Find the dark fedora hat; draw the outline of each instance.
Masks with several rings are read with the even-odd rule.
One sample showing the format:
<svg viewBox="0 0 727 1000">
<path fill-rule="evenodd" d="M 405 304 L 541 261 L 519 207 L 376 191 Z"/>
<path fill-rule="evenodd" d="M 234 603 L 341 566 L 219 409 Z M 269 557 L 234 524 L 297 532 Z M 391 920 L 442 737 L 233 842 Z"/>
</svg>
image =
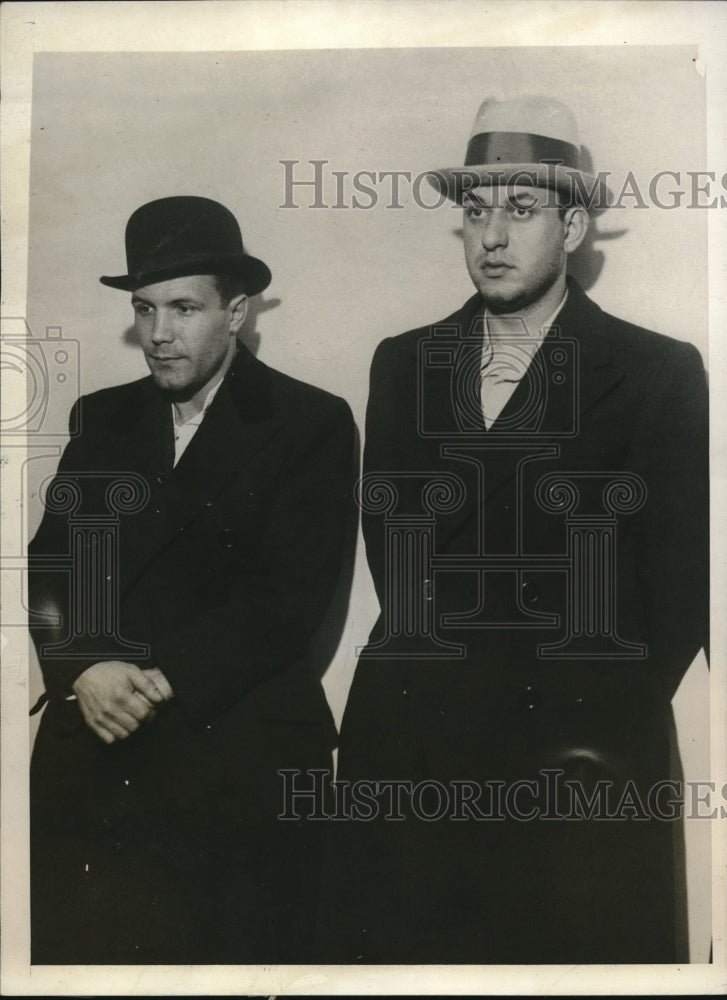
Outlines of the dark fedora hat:
<svg viewBox="0 0 727 1000">
<path fill-rule="evenodd" d="M 239 275 L 249 296 L 263 291 L 271 282 L 271 272 L 263 262 L 245 252 L 239 226 L 233 214 L 221 204 L 211 199 L 193 196 L 175 196 L 152 201 L 138 208 L 130 217 L 126 228 L 125 239 L 128 274 L 114 277 L 104 275 L 99 279 L 105 285 L 127 291 L 174 278 L 198 274 L 216 274 Z"/>
</svg>

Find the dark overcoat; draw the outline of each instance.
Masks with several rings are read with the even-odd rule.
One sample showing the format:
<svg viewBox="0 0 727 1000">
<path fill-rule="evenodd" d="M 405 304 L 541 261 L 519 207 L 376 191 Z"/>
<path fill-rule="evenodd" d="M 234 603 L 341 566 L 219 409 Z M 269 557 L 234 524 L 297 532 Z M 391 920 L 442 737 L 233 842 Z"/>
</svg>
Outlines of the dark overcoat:
<svg viewBox="0 0 727 1000">
<path fill-rule="evenodd" d="M 367 555 L 383 611 L 356 669 L 342 727 L 338 777 L 344 781 L 399 779 L 425 785 L 403 820 L 380 819 L 352 822 L 341 841 L 343 892 L 349 960 L 379 962 L 654 962 L 675 960 L 681 879 L 677 794 L 673 733 L 671 699 L 698 650 L 707 642 L 707 399 L 704 368 L 696 348 L 608 316 L 571 280 L 567 301 L 515 393 L 489 431 L 484 430 L 479 397 L 483 305 L 478 295 L 442 322 L 383 341 L 373 358 L 361 496 Z"/>
<path fill-rule="evenodd" d="M 345 401 L 268 368 L 240 344 L 235 360 L 191 443 L 174 469 L 171 407 L 150 378 L 93 393 L 76 404 L 81 433 L 68 444 L 46 496 L 46 514 L 30 547 L 32 628 L 48 696 L 31 762 L 33 962 L 255 962 L 307 960 L 305 932 L 314 898 L 316 856 L 305 825 L 276 821 L 283 808 L 280 768 L 330 767 L 336 732 L 320 682 L 320 666 L 307 650 L 338 584 L 352 489 L 354 424 Z M 107 746 L 84 724 L 77 702 L 68 699 L 73 681 L 88 665 L 107 658 L 160 667 L 175 692 L 154 720 L 123 741 Z M 45 614 L 61 614 L 53 628 Z"/>
</svg>

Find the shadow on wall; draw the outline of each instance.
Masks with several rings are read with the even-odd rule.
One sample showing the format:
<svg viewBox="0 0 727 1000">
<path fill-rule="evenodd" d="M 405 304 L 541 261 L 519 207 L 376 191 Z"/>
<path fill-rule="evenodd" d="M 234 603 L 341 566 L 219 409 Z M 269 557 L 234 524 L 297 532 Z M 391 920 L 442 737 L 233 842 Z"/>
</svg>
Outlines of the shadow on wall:
<svg viewBox="0 0 727 1000">
<path fill-rule="evenodd" d="M 599 230 L 596 221 L 592 218 L 586 236 L 578 250 L 573 253 L 568 261 L 568 271 L 579 283 L 586 292 L 594 286 L 603 268 L 605 261 L 605 255 L 602 251 L 595 248 L 596 243 L 607 242 L 619 239 L 628 231 L 626 228 L 608 231 Z M 582 145 L 580 158 L 582 169 L 593 176 L 594 172 L 592 156 L 587 148 Z M 613 193 L 609 191 L 608 196 L 609 203 L 613 203 Z"/>
<path fill-rule="evenodd" d="M 581 246 L 570 257 L 568 263 L 568 272 L 576 279 L 586 292 L 594 286 L 603 268 L 605 261 L 605 256 L 604 252 L 595 248 L 594 244 L 618 239 L 626 233 L 628 229 L 623 229 L 612 231 L 599 231 L 594 223 L 592 223 Z"/>
<path fill-rule="evenodd" d="M 257 318 L 262 314 L 278 307 L 282 300 L 276 297 L 268 298 L 262 295 L 252 296 L 249 301 L 248 312 L 240 338 L 241 342 L 256 356 L 260 346 L 260 335 L 257 330 Z"/>
<path fill-rule="evenodd" d="M 262 295 L 250 297 L 248 312 L 240 338 L 241 342 L 256 356 L 260 345 L 260 335 L 257 330 L 257 320 L 261 314 L 278 307 L 282 300 L 276 297 L 268 298 Z M 122 334 L 122 342 L 128 346 L 139 348 L 139 341 L 134 326 L 130 325 Z"/>
</svg>

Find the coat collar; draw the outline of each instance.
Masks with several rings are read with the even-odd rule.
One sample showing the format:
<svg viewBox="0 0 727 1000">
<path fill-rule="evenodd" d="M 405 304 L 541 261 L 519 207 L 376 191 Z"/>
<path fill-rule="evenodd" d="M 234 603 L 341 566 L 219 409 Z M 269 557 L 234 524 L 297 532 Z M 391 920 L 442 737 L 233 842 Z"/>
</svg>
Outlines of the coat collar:
<svg viewBox="0 0 727 1000">
<path fill-rule="evenodd" d="M 459 443 L 474 436 L 502 442 L 566 435 L 571 427 L 576 434 L 580 417 L 623 376 L 613 364 L 611 344 L 602 310 L 588 298 L 575 280 L 569 277 L 567 300 L 544 339 L 526 374 L 490 430 L 486 430 L 481 410 L 479 376 L 484 335 L 484 304 L 479 294 L 475 294 L 456 312 L 430 329 L 427 346 L 423 345 L 419 360 L 420 374 L 420 417 L 425 438 L 433 427 L 432 437 L 438 446 L 442 436 L 450 436 Z M 427 349 L 441 356 L 442 350 L 451 354 L 452 375 L 451 391 L 430 390 Z M 566 352 L 564 364 L 562 352 L 556 348 L 560 340 Z"/>
<path fill-rule="evenodd" d="M 561 438 L 578 436 L 582 416 L 623 378 L 623 372 L 614 366 L 611 341 L 604 323 L 604 315 L 601 309 L 587 297 L 578 283 L 569 277 L 567 300 L 546 335 L 528 370 L 492 428 L 496 433 L 510 436 L 510 427 L 517 424 L 519 415 L 528 413 L 528 399 L 532 399 L 534 438 Z M 526 418 L 524 437 L 530 437 Z"/>
<path fill-rule="evenodd" d="M 281 427 L 281 422 L 273 417 L 271 395 L 270 370 L 255 358 L 243 345 L 239 345 L 236 357 L 196 433 L 168 478 L 168 499 L 172 503 L 175 522 L 181 527 L 196 514 L 197 509 L 214 499 L 240 469 L 244 467 Z"/>
<path fill-rule="evenodd" d="M 456 392 L 441 393 L 437 403 L 441 426 L 459 427 L 460 431 L 432 439 L 440 466 L 445 447 L 451 455 L 457 449 L 471 453 L 477 445 L 487 468 L 484 485 L 485 502 L 515 476 L 518 462 L 527 449 L 546 447 L 556 456 L 562 442 L 578 437 L 583 416 L 622 380 L 624 372 L 615 364 L 606 315 L 588 298 L 575 280 L 569 277 L 567 300 L 517 388 L 489 431 L 484 428 L 479 397 L 479 378 L 469 380 L 472 399 L 465 402 L 470 425 L 463 427 L 462 408 L 456 413 Z M 440 326 L 460 331 L 459 360 L 454 366 L 453 382 L 458 368 L 478 372 L 484 332 L 482 299 L 476 294 Z M 447 532 L 439 539 L 443 547 L 482 508 L 479 500 L 473 497 L 449 523 Z M 461 378 L 459 384 L 467 386 L 467 380 Z"/>
</svg>

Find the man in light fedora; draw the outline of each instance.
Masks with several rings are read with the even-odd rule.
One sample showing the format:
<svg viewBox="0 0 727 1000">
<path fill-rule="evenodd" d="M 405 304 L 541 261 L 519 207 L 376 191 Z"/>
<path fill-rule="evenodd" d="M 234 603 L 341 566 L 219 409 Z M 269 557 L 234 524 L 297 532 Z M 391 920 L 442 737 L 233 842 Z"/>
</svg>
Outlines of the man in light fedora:
<svg viewBox="0 0 727 1000">
<path fill-rule="evenodd" d="M 320 683 L 320 662 L 306 653 L 337 586 L 351 495 L 353 422 L 345 401 L 265 366 L 239 340 L 249 298 L 266 289 L 272 277 L 265 263 L 246 253 L 237 221 L 229 209 L 207 198 L 183 196 L 155 200 L 133 212 L 126 229 L 127 274 L 100 281 L 131 293 L 135 330 L 151 372 L 148 377 L 82 397 L 73 408 L 81 432 L 67 446 L 47 492 L 44 519 L 30 547 L 30 600 L 35 641 L 46 687 L 45 706 L 32 758 L 32 962 L 44 964 L 129 963 L 258 963 L 311 961 L 308 937 L 315 902 L 317 827 L 276 821 L 281 808 L 280 768 L 330 768 L 336 733 Z"/>
<path fill-rule="evenodd" d="M 585 240 L 591 212 L 605 209 L 605 189 L 581 168 L 576 124 L 568 107 L 547 97 L 524 97 L 482 104 L 463 166 L 432 172 L 431 183 L 462 206 L 465 261 L 477 293 L 446 319 L 381 342 L 372 362 L 361 498 L 366 554 L 383 611 L 359 660 L 342 726 L 338 778 L 350 782 L 398 782 L 398 806 L 381 794 L 377 821 L 349 823 L 339 859 L 348 961 L 510 963 L 669 962 L 679 959 L 681 867 L 671 699 L 707 635 L 707 397 L 703 364 L 696 348 L 605 314 L 566 273 L 569 258 Z"/>
</svg>

